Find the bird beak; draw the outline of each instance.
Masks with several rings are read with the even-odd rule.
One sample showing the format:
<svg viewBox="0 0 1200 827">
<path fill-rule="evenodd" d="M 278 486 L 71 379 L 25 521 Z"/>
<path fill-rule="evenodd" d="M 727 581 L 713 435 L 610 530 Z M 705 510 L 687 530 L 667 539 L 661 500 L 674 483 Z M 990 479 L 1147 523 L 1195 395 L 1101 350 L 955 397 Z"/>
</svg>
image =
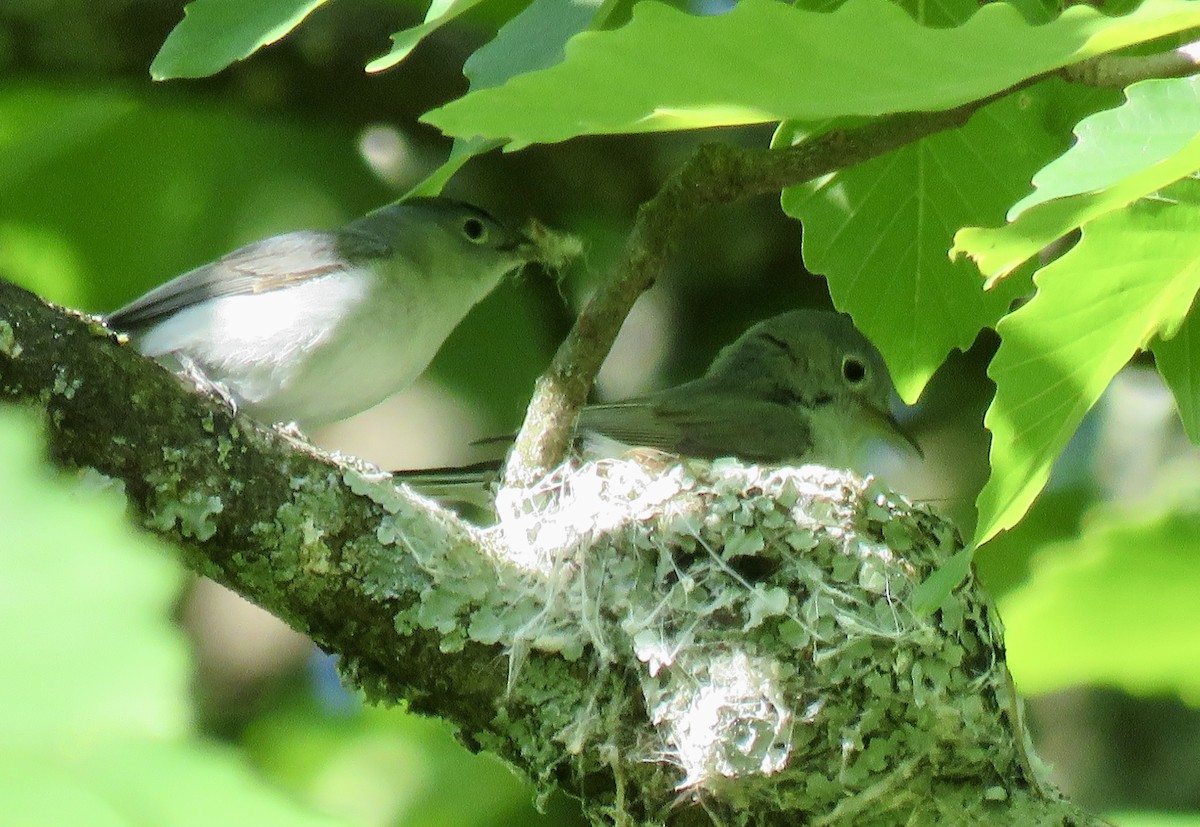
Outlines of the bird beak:
<svg viewBox="0 0 1200 827">
<path fill-rule="evenodd" d="M 499 248 L 501 251 L 513 253 L 517 257 L 525 261 L 533 261 L 538 259 L 540 255 L 540 250 L 539 245 L 536 240 L 527 234 L 523 233 L 516 233 L 513 241 Z"/>
<path fill-rule="evenodd" d="M 886 413 L 883 417 L 893 433 L 905 442 L 921 460 L 925 459 L 924 451 L 916 440 L 909 432 L 905 430 L 892 414 Z"/>
<path fill-rule="evenodd" d="M 862 404 L 861 409 L 870 421 L 877 426 L 880 433 L 895 443 L 902 442 L 911 449 L 923 461 L 925 457 L 923 450 L 912 435 L 908 433 L 889 411 L 881 411 L 867 404 Z"/>
</svg>

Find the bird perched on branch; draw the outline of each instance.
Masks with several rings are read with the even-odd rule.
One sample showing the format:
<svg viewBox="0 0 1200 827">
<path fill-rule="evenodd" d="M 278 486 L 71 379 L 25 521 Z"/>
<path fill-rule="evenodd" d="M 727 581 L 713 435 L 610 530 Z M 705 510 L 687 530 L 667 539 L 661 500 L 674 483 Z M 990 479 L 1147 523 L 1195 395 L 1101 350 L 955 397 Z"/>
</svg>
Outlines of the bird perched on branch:
<svg viewBox="0 0 1200 827">
<path fill-rule="evenodd" d="M 527 235 L 510 229 L 479 208 L 445 198 L 423 198 L 386 206 L 333 231 L 293 231 L 245 245 L 216 260 L 177 277 L 105 317 L 109 328 L 130 335 L 139 351 L 186 375 L 264 422 L 293 422 L 306 429 L 358 414 L 408 386 L 421 373 L 466 313 L 496 287 L 504 275 L 541 256 L 542 245 Z"/>
</svg>

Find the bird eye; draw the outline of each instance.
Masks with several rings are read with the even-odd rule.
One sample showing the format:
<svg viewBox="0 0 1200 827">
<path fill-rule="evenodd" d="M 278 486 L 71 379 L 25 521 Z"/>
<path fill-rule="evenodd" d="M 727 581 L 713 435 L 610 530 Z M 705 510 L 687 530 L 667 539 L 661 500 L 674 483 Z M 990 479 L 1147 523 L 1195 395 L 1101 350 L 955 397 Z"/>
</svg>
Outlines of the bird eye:
<svg viewBox="0 0 1200 827">
<path fill-rule="evenodd" d="M 467 239 L 478 244 L 486 242 L 488 233 L 484 224 L 480 219 L 472 217 L 465 220 L 462 226 L 463 232 Z"/>
<path fill-rule="evenodd" d="M 867 368 L 861 359 L 855 356 L 849 355 L 843 358 L 842 367 L 842 374 L 846 381 L 853 385 L 858 385 L 866 379 L 867 373 Z"/>
</svg>

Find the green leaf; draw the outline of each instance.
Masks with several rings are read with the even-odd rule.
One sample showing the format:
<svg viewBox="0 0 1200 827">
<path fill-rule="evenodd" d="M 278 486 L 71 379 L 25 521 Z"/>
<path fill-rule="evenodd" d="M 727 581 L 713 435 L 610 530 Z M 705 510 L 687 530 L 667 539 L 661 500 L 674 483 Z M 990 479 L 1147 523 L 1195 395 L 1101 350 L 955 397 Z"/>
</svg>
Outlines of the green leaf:
<svg viewBox="0 0 1200 827">
<path fill-rule="evenodd" d="M 1194 307 L 1177 333 L 1169 338 L 1159 338 L 1152 342 L 1151 346 L 1159 372 L 1172 392 L 1185 430 L 1193 443 L 1200 444 L 1200 322 Z"/>
<path fill-rule="evenodd" d="M 1147 811 L 1124 811 L 1106 815 L 1107 820 L 1118 827 L 1200 827 L 1200 813 L 1151 812 Z"/>
<path fill-rule="evenodd" d="M 501 827 L 506 824 L 527 827 L 567 827 L 579 823 L 578 809 L 556 796 L 548 801 L 550 812 L 536 813 L 533 805 L 534 791 L 491 753 L 472 754 L 463 749 L 446 722 L 394 709 L 367 706 L 352 714 L 333 716 L 318 708 L 309 695 L 289 701 L 252 721 L 243 737 L 248 749 L 267 776 L 301 800 L 320 804 L 324 810 L 351 818 L 358 824 L 401 825 L 405 827 Z M 463 779 L 470 779 L 470 795 L 462 794 Z M 575 818 L 563 818 L 563 809 L 575 810 Z"/>
<path fill-rule="evenodd" d="M 472 54 L 464 65 L 464 73 L 470 81 L 470 90 L 486 88 L 499 85 L 516 75 L 548 67 L 563 60 L 565 44 L 570 37 L 592 26 L 608 12 L 608 7 L 599 0 L 578 0 L 564 3 L 560 0 L 535 0 L 501 28 L 495 38 Z M 452 176 L 473 157 L 499 147 L 502 141 L 460 138 L 455 140 L 447 161 L 410 191 L 405 197 L 437 195 Z"/>
<path fill-rule="evenodd" d="M 1045 547 L 1035 560 L 1030 578 L 999 602 L 1005 625 L 1009 664 L 1020 691 L 1037 695 L 1080 684 L 1103 684 L 1141 695 L 1171 692 L 1190 704 L 1200 704 L 1200 612 L 1196 612 L 1196 596 L 1200 591 L 1200 513 L 1186 505 L 1183 512 L 1167 511 L 1150 516 L 1106 511 L 1090 515 L 1079 538 Z"/>
<path fill-rule="evenodd" d="M 1063 456 L 1075 459 L 1075 469 L 1067 469 L 1061 461 L 1056 469 L 1055 483 L 1041 494 L 1025 516 L 1014 528 L 995 537 L 974 557 L 975 573 L 994 599 L 999 599 L 1028 578 L 1030 562 L 1038 550 L 1050 543 L 1076 537 L 1083 514 L 1096 502 L 1097 494 L 1089 484 L 1092 480 L 1091 454 L 1085 448 L 1073 455 L 1069 447 Z"/>
<path fill-rule="evenodd" d="M 1200 182 L 1182 181 L 1169 191 L 1180 201 L 1139 201 L 1126 211 L 1108 214 L 1085 225 L 1079 245 L 1034 276 L 1039 291 L 1029 303 L 1000 321 L 1001 346 L 988 371 L 998 390 L 984 420 L 992 434 L 991 475 L 977 501 L 979 516 L 975 541 L 977 545 L 1018 522 L 1048 479 L 1052 464 L 1084 416 L 1119 369 L 1156 334 L 1171 336 L 1182 322 L 1200 284 Z"/>
<path fill-rule="evenodd" d="M 101 827 L 198 827 L 206 825 L 297 827 L 337 827 L 334 821 L 307 812 L 261 782 L 241 755 L 191 736 L 189 645 L 171 620 L 184 579 L 182 569 L 154 543 L 128 525 L 120 487 L 93 473 L 83 473 L 84 486 L 53 471 L 41 459 L 41 437 L 31 419 L 12 407 L 0 406 L 0 501 L 3 541 L 0 545 L 0 641 L 5 679 L 0 682 L 0 792 L 5 824 L 83 824 Z"/>
<path fill-rule="evenodd" d="M 1047 111 L 1062 100 L 1052 89 L 1042 88 L 996 102 L 977 113 L 965 127 L 928 137 L 886 155 L 837 172 L 808 185 L 785 189 L 782 200 L 783 211 L 803 221 L 803 258 L 809 271 L 827 276 L 835 306 L 848 313 L 883 353 L 902 398 L 913 402 L 951 348 L 967 349 L 982 327 L 995 324 L 1023 284 L 987 294 L 968 262 L 953 262 L 945 255 L 956 230 L 964 224 L 998 219 L 1023 188 L 1021 183 L 1061 146 L 1041 127 Z"/>
<path fill-rule="evenodd" d="M 11 678 L 0 682 L 0 743 L 6 746 L 55 744 L 65 748 L 81 739 L 90 742 L 119 735 L 162 737 L 183 735 L 190 729 L 190 712 L 186 704 L 190 665 L 186 642 L 169 621 L 183 579 L 180 567 L 125 522 L 122 498 L 114 492 L 80 490 L 52 472 L 39 457 L 40 437 L 33 425 L 11 408 L 0 406 L 0 495 L 4 540 L 0 545 L 0 648 L 4 655 L 4 672 Z"/>
<path fill-rule="evenodd" d="M 1012 221 L 1029 208 L 1053 199 L 1102 190 L 1184 150 L 1200 130 L 1200 76 L 1148 80 L 1133 84 L 1125 89 L 1126 101 L 1118 107 L 1094 114 L 1081 121 L 1075 129 L 1077 141 L 1068 151 L 1041 170 L 1033 178 L 1034 192 L 1017 202 L 1009 211 L 1008 220 Z"/>
<path fill-rule="evenodd" d="M 966 577 L 970 570 L 975 548 L 968 546 L 955 553 L 952 557 L 940 566 L 913 590 L 911 601 L 913 611 L 919 616 L 927 616 L 939 607 L 951 593 Z"/>
<path fill-rule="evenodd" d="M 262 827 L 346 827 L 346 822 L 306 808 L 282 792 L 266 785 L 241 752 L 218 744 L 194 739 L 180 742 L 125 740 L 107 745 L 78 761 L 81 784 L 103 791 L 107 799 L 120 811 L 130 826 L 148 824 L 157 827 Z"/>
<path fill-rule="evenodd" d="M 151 77 L 156 80 L 203 77 L 217 73 L 231 64 L 247 57 L 262 47 L 280 40 L 302 22 L 304 18 L 327 0 L 193 0 L 184 8 L 185 18 L 171 31 L 150 66 Z"/>
<path fill-rule="evenodd" d="M 391 34 L 392 48 L 385 54 L 367 63 L 366 70 L 371 73 L 380 72 L 393 67 L 405 60 L 421 40 L 480 3 L 483 0 L 432 0 L 422 24 Z"/>
<path fill-rule="evenodd" d="M 955 234 L 950 256 L 958 258 L 964 253 L 970 256 L 986 279 L 985 286 L 991 288 L 1046 246 L 1086 223 L 1170 185 L 1200 168 L 1200 136 L 1197 136 L 1178 154 L 1138 173 L 1105 190 L 1055 200 L 1035 206 L 1024 213 L 1013 223 L 997 228 L 966 227 Z"/>
<path fill-rule="evenodd" d="M 1051 23 L 1032 27 L 1015 8 L 1003 3 L 985 4 L 964 26 L 947 29 L 925 28 L 888 0 L 850 0 L 835 12 L 822 15 L 769 0 L 742 0 L 727 14 L 701 17 L 685 14 L 658 3 L 637 3 L 630 24 L 613 31 L 586 32 L 570 40 L 565 61 L 551 68 L 517 76 L 500 87 L 478 90 L 423 117 L 449 135 L 512 140 L 516 145 L 558 141 L 585 134 L 644 132 L 791 120 L 812 122 L 847 116 L 874 116 L 893 112 L 946 109 L 998 92 L 1026 79 L 1095 55 L 1200 25 L 1200 7 L 1189 0 L 1148 0 L 1128 16 L 1113 19 L 1085 6 L 1073 6 Z"/>
<path fill-rule="evenodd" d="M 491 88 L 502 84 L 517 75 L 550 67 L 560 62 L 565 55 L 564 48 L 568 40 L 578 33 L 594 26 L 598 14 L 602 18 L 607 9 L 601 0 L 574 0 L 565 3 L 560 0 L 533 0 L 529 5 L 500 28 L 495 38 L 474 52 L 464 64 L 463 73 L 470 81 L 472 90 Z"/>
<path fill-rule="evenodd" d="M 1045 169 L 1059 169 L 1051 179 L 1063 196 L 1047 200 L 1055 190 L 1043 189 L 1014 206 L 1010 216 L 1021 206 L 1020 214 L 1012 223 L 996 228 L 966 227 L 955 234 L 951 256 L 969 255 L 987 278 L 989 288 L 1049 244 L 1091 220 L 1162 189 L 1200 168 L 1200 97 L 1193 98 L 1187 108 L 1193 122 L 1185 127 L 1173 127 L 1164 134 L 1156 119 L 1145 111 L 1147 96 L 1138 95 L 1138 107 L 1128 113 L 1129 106 L 1099 114 L 1109 116 L 1088 130 L 1089 143 L 1081 143 Z M 1136 144 L 1149 142 L 1147 156 L 1139 152 Z M 1200 92 L 1199 85 L 1186 87 L 1188 96 Z M 1105 188 L 1095 192 L 1093 185 L 1106 181 Z M 1065 192 L 1074 185 L 1079 191 L 1074 195 Z M 1185 118 L 1182 114 L 1170 120 L 1173 124 Z M 1078 170 L 1077 176 L 1071 179 L 1069 170 Z M 1111 132 L 1102 132 L 1100 126 L 1111 128 Z M 1126 117 L 1120 118 L 1112 114 L 1124 112 Z M 1122 178 L 1112 178 L 1118 174 L 1129 172 Z"/>
</svg>

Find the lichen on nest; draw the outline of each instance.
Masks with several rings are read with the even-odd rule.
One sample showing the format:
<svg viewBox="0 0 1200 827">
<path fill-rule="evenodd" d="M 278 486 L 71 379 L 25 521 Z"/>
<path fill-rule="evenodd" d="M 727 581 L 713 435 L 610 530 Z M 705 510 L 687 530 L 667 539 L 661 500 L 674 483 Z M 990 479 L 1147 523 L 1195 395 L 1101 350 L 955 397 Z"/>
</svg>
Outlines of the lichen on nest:
<svg viewBox="0 0 1200 827">
<path fill-rule="evenodd" d="M 724 460 L 653 467 L 631 460 L 606 460 L 560 469 L 534 491 L 502 491 L 497 503 L 499 523 L 488 533 L 500 556 L 523 575 L 539 608 L 498 634 L 493 616 L 490 638 L 507 642 L 513 659 L 512 700 L 521 697 L 523 656 L 534 650 L 592 659 L 596 675 L 627 669 L 641 688 L 647 725 L 635 733 L 614 734 L 606 725 L 627 713 L 628 698 L 589 698 L 587 720 L 573 719 L 569 736 L 581 774 L 595 769 L 595 750 L 616 775 L 651 762 L 675 772 L 677 794 L 727 804 L 735 811 L 769 800 L 771 808 L 802 813 L 813 823 L 832 823 L 858 812 L 895 813 L 930 797 L 938 779 L 985 778 L 998 799 L 1011 787 L 1031 785 L 997 617 L 984 592 L 969 578 L 930 615 L 921 617 L 909 606 L 913 589 L 961 546 L 953 527 L 870 481 L 816 466 L 797 469 L 762 467 Z"/>
</svg>

